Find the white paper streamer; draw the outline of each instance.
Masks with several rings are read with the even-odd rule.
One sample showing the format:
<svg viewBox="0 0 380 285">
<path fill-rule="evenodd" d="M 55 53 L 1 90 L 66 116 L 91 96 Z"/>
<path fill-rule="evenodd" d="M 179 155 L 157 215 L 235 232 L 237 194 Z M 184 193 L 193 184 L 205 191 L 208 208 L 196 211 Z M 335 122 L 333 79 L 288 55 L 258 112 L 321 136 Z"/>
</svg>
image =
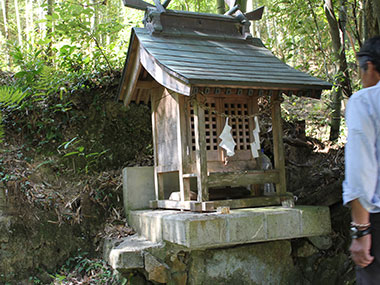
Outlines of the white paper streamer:
<svg viewBox="0 0 380 285">
<path fill-rule="evenodd" d="M 236 144 L 231 133 L 232 126 L 231 128 L 228 124 L 228 118 L 226 118 L 226 121 L 225 126 L 220 136 L 218 137 L 222 140 L 219 145 L 219 146 L 225 149 L 227 153 L 227 156 L 232 156 L 235 154 L 234 149 L 236 145 Z"/>
<path fill-rule="evenodd" d="M 255 124 L 255 128 L 253 131 L 254 143 L 253 141 L 250 145 L 252 155 L 254 158 L 258 158 L 259 157 L 259 153 L 258 152 L 261 148 L 260 144 L 260 140 L 259 136 L 260 130 L 259 124 L 257 116 L 255 116 L 254 119 Z"/>
</svg>

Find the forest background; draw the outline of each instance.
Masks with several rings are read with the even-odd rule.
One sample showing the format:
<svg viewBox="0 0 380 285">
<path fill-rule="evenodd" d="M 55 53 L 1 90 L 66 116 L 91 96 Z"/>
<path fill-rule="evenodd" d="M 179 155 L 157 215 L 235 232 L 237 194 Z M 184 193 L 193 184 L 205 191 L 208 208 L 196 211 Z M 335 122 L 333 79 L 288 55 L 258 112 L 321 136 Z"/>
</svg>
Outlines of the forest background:
<svg viewBox="0 0 380 285">
<path fill-rule="evenodd" d="M 124 135 L 131 136 L 128 150 L 120 149 L 118 153 L 114 141 L 125 139 L 101 134 L 105 140 L 100 143 L 89 135 L 99 125 L 90 125 L 97 118 L 103 129 L 115 129 L 116 134 L 121 127 L 114 122 L 107 125 L 100 121 L 104 118 L 98 93 L 92 93 L 96 89 L 107 93 L 111 86 L 115 93 L 128 48 L 131 28 L 142 25 L 144 12 L 124 7 L 122 0 L 70 0 L 66 1 L 48 0 L 0 0 L 0 182 L 7 186 L 21 184 L 25 197 L 34 203 L 42 200 L 40 190 L 29 174 L 20 170 L 25 163 L 25 169 L 41 170 L 46 166 L 60 171 L 60 180 L 65 174 L 55 157 L 66 159 L 63 167 L 71 167 L 69 174 L 87 175 L 92 174 L 98 182 L 92 185 L 90 181 L 78 176 L 74 182 L 90 192 L 94 201 L 102 205 L 115 192 L 102 193 L 105 179 L 111 188 L 118 184 L 112 175 L 100 171 L 108 166 L 114 169 L 126 166 L 127 161 L 134 161 L 133 165 L 141 164 L 142 154 L 150 156 L 153 150 L 150 144 L 142 146 L 131 139 L 135 136 L 149 142 L 151 135 L 148 128 L 138 134 L 129 134 L 130 130 L 142 129 L 149 123 L 150 117 L 139 127 L 136 119 L 148 109 L 133 109 L 125 116 L 125 111 L 114 112 L 115 108 L 110 105 L 111 120 L 118 116 L 126 120 Z M 337 144 L 341 146 L 345 139 L 344 116 L 345 102 L 353 92 L 361 88 L 358 63 L 355 55 L 365 40 L 380 33 L 380 0 L 273 0 L 248 0 L 239 2 L 243 10 L 249 11 L 264 5 L 266 10 L 261 21 L 252 22 L 252 35 L 260 38 L 275 55 L 291 66 L 334 84 L 332 90 L 323 91 L 322 100 L 287 97 L 282 105 L 283 116 L 288 122 L 306 121 L 306 136 L 323 141 L 325 145 Z M 229 8 L 220 0 L 172 0 L 167 8 L 209 13 L 223 13 Z M 65 215 L 70 222 L 79 223 L 84 211 L 84 198 L 77 199 L 77 194 L 62 199 L 60 208 L 67 212 L 69 204 L 71 213 Z M 90 268 L 96 264 L 79 255 L 72 259 L 77 269 Z M 73 130 L 86 119 L 82 110 L 88 108 L 92 112 L 90 121 L 85 124 L 86 133 L 77 133 Z M 55 209 L 60 225 L 64 218 L 60 211 Z M 121 209 L 113 208 L 113 214 L 120 218 Z M 331 204 L 337 203 L 341 196 L 339 191 L 337 197 Z M 54 197 L 66 195 L 63 190 Z M 339 182 L 333 174 L 329 179 Z M 25 161 L 13 167 L 16 161 Z"/>
<path fill-rule="evenodd" d="M 54 93 L 59 93 L 59 97 L 68 96 L 77 88 L 83 87 L 82 83 L 103 73 L 121 69 L 125 58 L 131 26 L 142 26 L 143 12 L 123 7 L 122 0 L 71 0 L 67 1 L 45 0 L 0 0 L 1 5 L 0 40 L 0 70 L 11 72 L 12 86 L 1 88 L 0 102 L 13 102 L 21 103 L 21 98 L 30 97 L 41 100 Z M 358 69 L 355 54 L 365 40 L 380 33 L 380 0 L 314 0 L 298 1 L 277 0 L 273 1 L 259 0 L 238 0 L 243 10 L 249 10 L 264 5 L 266 8 L 263 20 L 252 23 L 252 32 L 254 36 L 261 38 L 268 48 L 289 65 L 335 84 L 331 91 L 325 92 L 322 103 L 307 104 L 309 111 L 306 118 L 302 110 L 306 107 L 305 102 L 292 97 L 290 103 L 294 108 L 284 110 L 289 119 L 305 119 L 309 121 L 309 135 L 326 127 L 322 133 L 314 133 L 324 139 L 337 140 L 342 132 L 342 100 L 347 98 L 360 87 Z M 212 13 L 224 13 L 226 6 L 222 0 L 207 1 L 197 0 L 172 0 L 168 8 L 173 9 Z"/>
</svg>

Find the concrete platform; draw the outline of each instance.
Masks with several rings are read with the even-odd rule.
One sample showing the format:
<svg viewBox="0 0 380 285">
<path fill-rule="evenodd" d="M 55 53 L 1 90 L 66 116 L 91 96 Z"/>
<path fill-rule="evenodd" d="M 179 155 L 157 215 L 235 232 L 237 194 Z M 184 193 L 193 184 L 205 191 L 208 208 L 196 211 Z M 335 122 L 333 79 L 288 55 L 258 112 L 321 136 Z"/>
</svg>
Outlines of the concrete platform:
<svg viewBox="0 0 380 285">
<path fill-rule="evenodd" d="M 185 212 L 166 210 L 147 210 L 131 211 L 129 214 L 129 223 L 140 235 L 153 242 L 158 242 L 165 241 L 186 247 L 190 249 L 204 249 L 231 246 L 239 244 L 243 244 L 323 235 L 329 234 L 331 230 L 329 207 L 311 206 L 297 206 L 293 208 L 275 207 L 251 208 L 231 210 L 230 214 Z"/>
</svg>

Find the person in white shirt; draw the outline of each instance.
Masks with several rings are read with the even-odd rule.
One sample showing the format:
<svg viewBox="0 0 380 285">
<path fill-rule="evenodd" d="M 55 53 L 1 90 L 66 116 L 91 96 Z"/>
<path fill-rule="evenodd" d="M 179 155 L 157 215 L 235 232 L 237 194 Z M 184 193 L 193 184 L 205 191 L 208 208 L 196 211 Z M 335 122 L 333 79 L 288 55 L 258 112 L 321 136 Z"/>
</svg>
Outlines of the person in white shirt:
<svg viewBox="0 0 380 285">
<path fill-rule="evenodd" d="M 380 35 L 366 41 L 357 55 L 360 67 L 362 83 L 364 88 L 350 97 L 346 110 L 346 120 L 348 131 L 347 143 L 345 147 L 345 179 L 343 183 L 343 204 L 351 207 L 351 214 L 352 218 L 351 227 L 352 242 L 350 247 L 351 257 L 357 266 L 356 271 L 357 284 L 380 284 Z"/>
</svg>

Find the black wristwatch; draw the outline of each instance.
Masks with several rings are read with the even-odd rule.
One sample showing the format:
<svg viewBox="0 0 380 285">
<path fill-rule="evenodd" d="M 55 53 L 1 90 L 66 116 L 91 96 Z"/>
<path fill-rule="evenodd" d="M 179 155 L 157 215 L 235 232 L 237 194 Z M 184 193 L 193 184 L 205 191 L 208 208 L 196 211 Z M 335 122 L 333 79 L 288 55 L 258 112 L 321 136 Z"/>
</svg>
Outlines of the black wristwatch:
<svg viewBox="0 0 380 285">
<path fill-rule="evenodd" d="M 353 239 L 357 239 L 362 237 L 371 233 L 371 227 L 368 227 L 368 228 L 364 230 L 360 230 L 355 227 L 351 227 L 351 238 Z"/>
</svg>

